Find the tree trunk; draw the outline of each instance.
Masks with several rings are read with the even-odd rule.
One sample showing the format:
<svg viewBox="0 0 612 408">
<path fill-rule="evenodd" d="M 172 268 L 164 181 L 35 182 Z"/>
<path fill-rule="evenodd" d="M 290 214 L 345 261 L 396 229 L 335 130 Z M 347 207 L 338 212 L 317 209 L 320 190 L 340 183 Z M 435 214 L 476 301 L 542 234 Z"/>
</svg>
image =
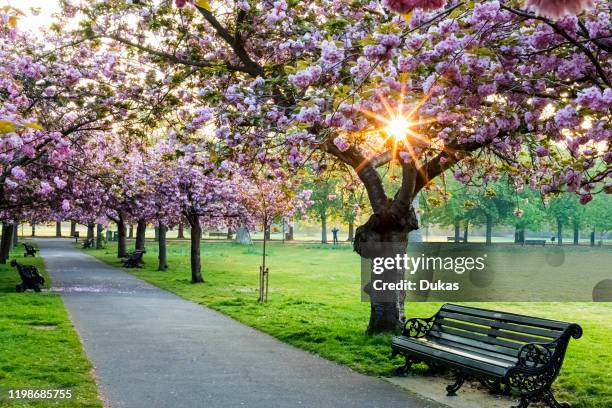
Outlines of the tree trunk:
<svg viewBox="0 0 612 408">
<path fill-rule="evenodd" d="M 459 220 L 455 220 L 454 225 L 454 242 L 456 243 L 460 242 L 460 225 Z"/>
<path fill-rule="evenodd" d="M 36 225 L 33 221 L 31 224 L 31 237 L 35 237 L 36 235 Z"/>
<path fill-rule="evenodd" d="M 93 240 L 94 238 L 94 230 L 95 224 L 90 222 L 87 226 L 87 239 L 89 240 Z"/>
<path fill-rule="evenodd" d="M 133 237 L 134 239 L 134 230 L 133 225 L 129 225 L 129 234 L 128 238 L 132 239 Z"/>
<path fill-rule="evenodd" d="M 392 204 L 388 204 L 378 213 L 373 214 L 365 224 L 357 228 L 353 245 L 355 251 L 365 258 L 371 258 L 380 256 L 380 251 L 371 251 L 372 246 L 379 247 L 381 243 L 393 243 L 393 247 L 401 252 L 406 250 L 408 232 L 418 228 L 418 224 L 416 214 L 411 206 L 405 209 L 397 208 L 393 211 Z M 376 295 L 376 291 L 371 291 L 371 282 L 364 289 L 370 296 L 370 318 L 367 333 L 374 333 L 395 331 L 401 328 L 404 322 L 404 308 L 405 290 L 394 291 L 394 301 L 381 301 Z M 395 270 L 397 281 L 403 280 L 405 270 Z M 371 280 L 375 275 L 371 271 Z"/>
<path fill-rule="evenodd" d="M 166 241 L 167 227 L 163 224 L 159 222 L 158 231 L 158 239 L 159 257 L 158 255 L 159 262 L 158 271 L 166 271 L 168 267 L 167 264 L 167 254 Z"/>
<path fill-rule="evenodd" d="M 13 234 L 13 225 L 3 221 L 2 226 L 2 232 L 0 240 L 0 264 L 5 264 L 9 258 L 11 249 L 11 242 Z"/>
<path fill-rule="evenodd" d="M 245 245 L 250 245 L 252 244 L 252 240 L 249 232 L 247 228 L 245 227 L 239 227 L 236 232 L 236 236 L 234 241 L 237 243 Z"/>
<path fill-rule="evenodd" d="M 574 223 L 573 228 L 573 244 L 575 245 L 579 245 L 579 238 L 580 234 L 579 227 L 577 223 Z"/>
<path fill-rule="evenodd" d="M 19 245 L 18 232 L 19 224 L 16 220 L 13 228 L 12 245 L 13 248 L 17 247 L 18 243 Z"/>
<path fill-rule="evenodd" d="M 348 236 L 347 241 L 349 242 L 353 242 L 354 238 L 354 223 L 353 221 L 349 221 L 348 226 Z"/>
<path fill-rule="evenodd" d="M 467 221 L 465 221 L 464 228 L 463 238 L 463 242 L 466 243 L 468 242 L 468 238 L 469 222 Z"/>
<path fill-rule="evenodd" d="M 233 238 L 234 231 L 230 228 L 228 228 L 227 233 L 227 240 L 232 240 Z"/>
<path fill-rule="evenodd" d="M 328 243 L 327 238 L 326 211 L 325 210 L 321 212 L 321 242 L 322 244 L 326 244 Z"/>
<path fill-rule="evenodd" d="M 179 224 L 178 227 L 178 234 L 177 238 L 179 239 L 183 239 L 185 238 L 184 233 L 184 228 L 183 224 Z"/>
<path fill-rule="evenodd" d="M 562 245 L 563 243 L 563 222 L 561 218 L 558 218 L 557 221 L 557 243 L 558 245 Z"/>
<path fill-rule="evenodd" d="M 76 232 L 76 223 L 75 221 L 71 221 L 70 226 L 70 236 L 73 237 L 75 236 Z"/>
<path fill-rule="evenodd" d="M 103 247 L 103 234 L 104 228 L 102 224 L 97 224 L 96 237 L 96 249 L 102 249 Z"/>
<path fill-rule="evenodd" d="M 145 250 L 145 243 L 146 225 L 146 221 L 143 219 L 139 219 L 137 224 L 136 237 L 135 245 L 135 249 L 141 251 Z"/>
<path fill-rule="evenodd" d="M 595 231 L 592 231 L 590 234 L 590 246 L 595 246 Z"/>
<path fill-rule="evenodd" d="M 492 243 L 492 234 L 493 220 L 491 215 L 487 214 L 486 217 L 486 245 L 491 245 Z"/>
<path fill-rule="evenodd" d="M 127 228 L 124 221 L 123 217 L 120 215 L 118 219 L 117 225 L 118 233 L 118 239 L 117 254 L 118 258 L 122 258 L 127 257 L 127 245 L 126 238 Z"/>
<path fill-rule="evenodd" d="M 61 223 L 60 221 L 56 221 L 56 232 L 55 236 L 57 237 L 61 237 L 62 235 L 61 227 Z"/>
<path fill-rule="evenodd" d="M 192 283 L 200 283 L 204 282 L 204 280 L 201 271 L 201 262 L 200 245 L 201 241 L 202 231 L 200 224 L 199 217 L 194 215 L 189 216 L 189 221 L 191 228 L 191 265 Z"/>
</svg>

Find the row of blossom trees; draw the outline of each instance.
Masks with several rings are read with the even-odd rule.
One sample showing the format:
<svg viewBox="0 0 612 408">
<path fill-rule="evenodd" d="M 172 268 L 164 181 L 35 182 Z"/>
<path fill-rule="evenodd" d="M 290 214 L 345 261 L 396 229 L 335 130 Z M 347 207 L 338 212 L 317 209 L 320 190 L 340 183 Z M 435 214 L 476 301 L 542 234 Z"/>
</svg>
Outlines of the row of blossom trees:
<svg viewBox="0 0 612 408">
<path fill-rule="evenodd" d="M 170 224 L 180 213 L 196 231 L 200 223 L 241 225 L 256 213 L 244 198 L 254 194 L 242 188 L 247 181 L 257 186 L 258 173 L 269 174 L 278 185 L 291 182 L 305 166 L 320 176 L 339 169 L 355 175 L 367 193 L 371 217 L 355 231 L 354 249 L 361 254 L 367 244 L 406 241 L 407 233 L 420 227 L 412 202 L 422 189 L 440 193 L 444 186 L 435 180 L 449 169 L 460 183 L 492 183 L 505 174 L 517 190 L 527 185 L 547 196 L 564 190 L 577 194 L 584 205 L 597 193 L 611 193 L 612 84 L 610 3 L 606 0 L 561 2 L 549 1 L 392 1 L 354 0 L 278 1 L 124 0 L 65 2 L 56 29 L 40 41 L 23 37 L 4 14 L 1 74 L 3 153 L 0 204 L 6 219 L 16 219 L 13 209 L 44 203 L 54 214 L 60 212 L 93 224 L 103 209 L 113 208 L 104 217 Z M 395 330 L 404 319 L 404 293 L 398 290 L 395 303 L 372 301 L 369 332 Z M 198 257 L 192 253 L 192 280 L 200 282 Z M 76 31 L 62 29 L 70 17 L 81 21 Z M 400 182 L 387 182 L 390 174 Z"/>
</svg>

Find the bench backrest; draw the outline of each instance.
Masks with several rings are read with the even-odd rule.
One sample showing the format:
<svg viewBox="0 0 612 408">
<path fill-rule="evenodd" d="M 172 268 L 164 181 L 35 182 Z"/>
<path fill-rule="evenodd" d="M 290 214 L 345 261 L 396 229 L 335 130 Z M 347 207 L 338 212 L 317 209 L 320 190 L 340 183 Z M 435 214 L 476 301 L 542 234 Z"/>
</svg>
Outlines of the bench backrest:
<svg viewBox="0 0 612 408">
<path fill-rule="evenodd" d="M 574 335 L 574 331 L 580 330 L 580 334 L 576 333 L 578 338 L 581 333 L 580 327 L 576 324 L 502 312 L 450 304 L 445 304 L 435 316 L 435 321 L 428 335 L 437 338 L 446 343 L 459 343 L 464 347 L 471 348 L 484 349 L 516 358 L 521 347 L 528 343 L 549 343 L 563 337 L 567 338 L 563 345 L 565 347 L 570 335 Z"/>
</svg>

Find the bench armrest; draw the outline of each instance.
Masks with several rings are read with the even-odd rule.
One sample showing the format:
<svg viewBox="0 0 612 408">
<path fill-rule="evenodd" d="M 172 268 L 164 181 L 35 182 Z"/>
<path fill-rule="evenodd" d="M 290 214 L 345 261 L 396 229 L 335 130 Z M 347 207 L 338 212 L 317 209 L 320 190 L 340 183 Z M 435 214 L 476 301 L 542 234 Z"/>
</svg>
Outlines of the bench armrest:
<svg viewBox="0 0 612 408">
<path fill-rule="evenodd" d="M 536 342 L 524 344 L 519 350 L 518 355 L 518 362 L 516 366 L 529 369 L 538 369 L 547 366 L 555 361 L 560 359 L 562 361 L 566 351 L 567 346 L 571 337 L 578 339 L 582 336 L 582 328 L 576 324 L 571 324 L 561 336 L 554 340 L 546 343 L 542 342 Z"/>
<path fill-rule="evenodd" d="M 412 318 L 407 320 L 401 335 L 413 338 L 418 338 L 423 337 L 427 335 L 433 324 L 435 320 L 435 316 L 428 318 Z"/>
</svg>

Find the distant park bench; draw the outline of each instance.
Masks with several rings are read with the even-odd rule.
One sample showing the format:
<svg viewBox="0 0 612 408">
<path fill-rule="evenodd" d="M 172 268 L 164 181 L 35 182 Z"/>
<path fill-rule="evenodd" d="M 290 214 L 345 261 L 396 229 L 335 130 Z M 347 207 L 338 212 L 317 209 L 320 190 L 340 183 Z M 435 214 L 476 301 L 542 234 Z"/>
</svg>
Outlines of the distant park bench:
<svg viewBox="0 0 612 408">
<path fill-rule="evenodd" d="M 36 255 L 37 249 L 33 247 L 33 246 L 26 243 L 22 243 L 22 244 L 24 247 L 26 252 L 24 253 L 24 257 L 30 256 L 35 257 Z"/>
<path fill-rule="evenodd" d="M 546 244 L 546 240 L 540 239 L 528 239 L 524 241 L 524 245 L 540 245 L 545 246 Z"/>
<path fill-rule="evenodd" d="M 16 292 L 23 292 L 29 289 L 33 289 L 36 293 L 41 291 L 40 286 L 44 284 L 45 280 L 40 274 L 35 266 L 19 264 L 16 260 L 11 260 L 11 266 L 17 269 L 21 279 L 22 283 L 17 285 L 16 286 Z"/>
<path fill-rule="evenodd" d="M 147 251 L 141 250 L 137 250 L 125 257 L 123 260 L 123 266 L 127 268 L 139 268 L 142 266 L 143 262 L 143 254 Z"/>
<path fill-rule="evenodd" d="M 83 242 L 82 247 L 84 249 L 92 248 L 94 244 L 94 239 L 92 238 L 88 238 Z"/>
<path fill-rule="evenodd" d="M 421 361 L 434 366 L 450 368 L 457 372 L 456 382 L 446 388 L 448 395 L 452 396 L 460 389 L 466 379 L 474 377 L 493 392 L 518 392 L 521 397 L 520 408 L 527 408 L 530 403 L 542 400 L 551 407 L 559 408 L 565 406 L 557 403 L 550 388 L 560 371 L 570 338 L 579 339 L 582 335 L 582 328 L 576 324 L 496 311 L 450 304 L 445 304 L 433 317 L 408 319 L 401 336 L 392 337 L 392 355 L 403 355 L 406 360 L 405 365 L 396 371 L 400 374 L 406 373 L 413 364 Z"/>
<path fill-rule="evenodd" d="M 225 232 L 210 232 L 207 234 L 211 237 L 227 237 L 228 234 Z"/>
<path fill-rule="evenodd" d="M 448 242 L 455 242 L 455 237 L 448 236 L 447 239 Z M 463 242 L 464 240 L 464 238 L 460 237 L 458 239 L 459 242 Z"/>
</svg>

